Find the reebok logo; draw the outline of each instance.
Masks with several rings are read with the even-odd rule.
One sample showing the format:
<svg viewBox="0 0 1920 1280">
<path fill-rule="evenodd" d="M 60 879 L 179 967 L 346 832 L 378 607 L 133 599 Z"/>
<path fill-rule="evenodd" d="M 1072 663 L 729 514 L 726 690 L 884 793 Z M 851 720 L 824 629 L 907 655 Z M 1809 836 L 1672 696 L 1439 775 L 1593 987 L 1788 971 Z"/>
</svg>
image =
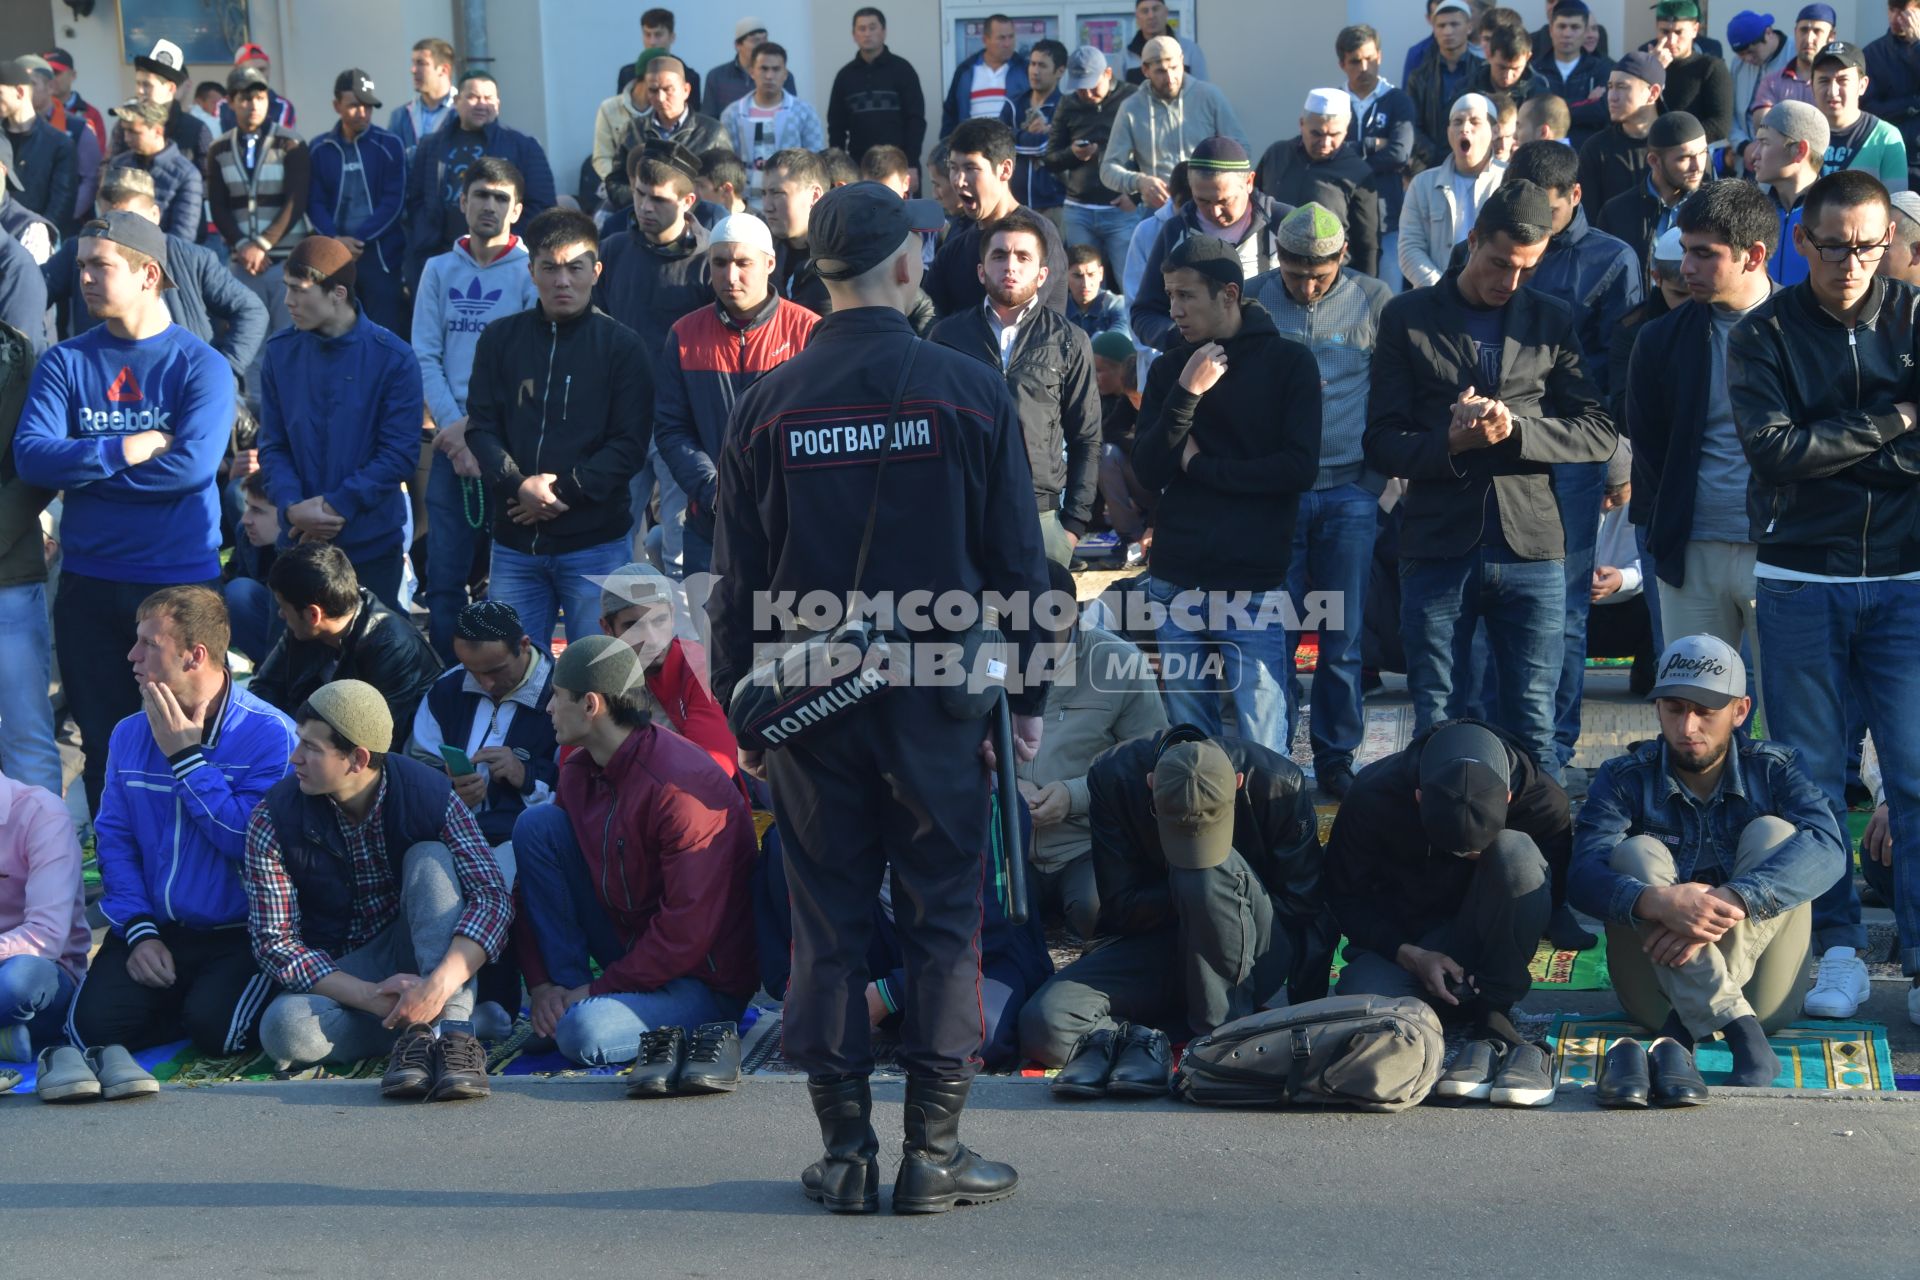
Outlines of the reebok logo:
<svg viewBox="0 0 1920 1280">
<path fill-rule="evenodd" d="M 467 317 L 483 316 L 502 298 L 502 290 L 484 291 L 480 277 L 474 276 L 464 293 L 457 287 L 449 290 L 448 304 L 456 311 Z"/>
<path fill-rule="evenodd" d="M 145 398 L 141 387 L 129 366 L 123 366 L 107 391 L 108 402 L 122 403 L 137 402 Z"/>
<path fill-rule="evenodd" d="M 132 410 L 115 409 L 103 410 L 83 406 L 78 411 L 79 426 L 83 432 L 96 435 L 127 434 L 149 430 L 170 431 L 171 410 L 151 408 Z"/>
</svg>

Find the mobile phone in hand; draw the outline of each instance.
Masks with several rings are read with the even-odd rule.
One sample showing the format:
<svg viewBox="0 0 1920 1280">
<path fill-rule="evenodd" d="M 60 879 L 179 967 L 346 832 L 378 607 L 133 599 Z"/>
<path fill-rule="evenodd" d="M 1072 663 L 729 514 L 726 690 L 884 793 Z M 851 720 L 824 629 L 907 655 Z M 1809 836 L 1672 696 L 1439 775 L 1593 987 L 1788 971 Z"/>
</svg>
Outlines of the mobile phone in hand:
<svg viewBox="0 0 1920 1280">
<path fill-rule="evenodd" d="M 450 775 L 457 777 L 470 775 L 477 772 L 476 766 L 461 748 L 448 744 L 441 744 L 439 750 L 447 766 Z"/>
</svg>

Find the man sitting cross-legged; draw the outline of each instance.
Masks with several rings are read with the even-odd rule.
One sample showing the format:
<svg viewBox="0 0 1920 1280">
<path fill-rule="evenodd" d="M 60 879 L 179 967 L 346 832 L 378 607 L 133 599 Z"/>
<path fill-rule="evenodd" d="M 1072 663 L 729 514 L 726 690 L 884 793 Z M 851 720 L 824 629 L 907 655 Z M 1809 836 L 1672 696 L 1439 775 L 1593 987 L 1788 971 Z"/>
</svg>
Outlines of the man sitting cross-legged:
<svg viewBox="0 0 1920 1280">
<path fill-rule="evenodd" d="M 222 598 L 207 587 L 168 587 L 148 597 L 137 610 L 137 643 L 128 655 L 145 710 L 118 722 L 108 745 L 107 780 L 95 829 L 109 932 L 74 1001 L 68 1023 L 68 1037 L 80 1046 L 148 1047 L 189 1036 L 205 1054 L 228 1055 L 251 1051 L 272 985 L 249 953 L 244 928 L 248 907 L 240 875 L 249 812 L 285 775 L 295 736 L 287 718 L 233 683 L 225 666 L 230 627 Z"/>
<path fill-rule="evenodd" d="M 1812 900 L 1848 871 L 1848 848 L 1824 792 L 1805 770 L 1794 748 L 1736 733 L 1752 710 L 1739 653 L 1715 637 L 1691 634 L 1668 645 L 1650 695 L 1658 707 L 1661 736 L 1605 763 L 1595 775 L 1576 823 L 1571 892 L 1575 904 L 1608 922 L 1610 978 L 1629 1017 L 1688 1048 L 1717 1034 L 1725 1038 L 1735 1061 L 1731 1085 L 1768 1086 L 1781 1069 L 1765 1033 L 1792 1020 L 1800 1009 L 1811 937 Z"/>
<path fill-rule="evenodd" d="M 512 914 L 512 854 L 493 851 L 445 774 L 398 754 L 389 754 L 394 727 L 385 696 L 362 680 L 337 680 L 315 690 L 294 714 L 298 735 L 291 775 L 271 790 L 248 824 L 244 871 L 253 954 L 261 967 L 287 990 L 269 1006 L 260 1031 L 265 1052 L 284 1065 L 348 1062 L 392 1051 L 381 1091 L 387 1098 L 482 1098 L 489 1093 L 484 1050 L 473 1034 L 474 975 L 503 948 Z"/>
<path fill-rule="evenodd" d="M 679 1071 L 685 1048 L 672 1046 L 672 1030 L 737 1020 L 758 983 L 750 884 L 755 848 L 754 826 L 744 798 L 704 750 L 658 725 L 639 661 L 626 643 L 602 634 L 571 643 L 555 665 L 550 713 L 559 744 L 578 747 L 561 765 L 557 803 L 528 809 L 514 826 L 514 848 L 524 874 L 521 958 L 531 993 L 534 1031 L 553 1038 L 566 1057 L 587 1065 L 618 1064 L 640 1057 L 630 1091 L 662 1093 L 692 1087 L 702 1072 L 715 1088 L 731 1088 L 738 1077 L 737 1043 L 731 1064 L 695 1063 Z"/>
</svg>

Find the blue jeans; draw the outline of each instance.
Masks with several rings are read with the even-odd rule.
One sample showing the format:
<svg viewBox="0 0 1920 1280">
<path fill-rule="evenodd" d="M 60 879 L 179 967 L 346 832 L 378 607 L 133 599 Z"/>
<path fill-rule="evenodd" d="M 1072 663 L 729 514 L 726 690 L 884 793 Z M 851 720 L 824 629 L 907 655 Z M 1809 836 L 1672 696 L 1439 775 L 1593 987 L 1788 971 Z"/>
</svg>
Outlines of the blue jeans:
<svg viewBox="0 0 1920 1280">
<path fill-rule="evenodd" d="M 1392 293 L 1398 294 L 1405 289 L 1405 278 L 1399 267 L 1397 255 L 1399 239 L 1399 233 L 1397 229 L 1383 235 L 1381 239 L 1379 277 Z"/>
<path fill-rule="evenodd" d="M 1235 704 L 1237 735 L 1289 757 L 1287 687 L 1293 676 L 1288 632 L 1282 624 L 1264 625 L 1257 617 L 1270 596 L 1279 604 L 1283 592 L 1214 592 L 1184 589 L 1157 578 L 1148 579 L 1148 596 L 1168 610 L 1157 630 L 1167 711 L 1171 722 L 1192 724 L 1214 737 L 1224 733 L 1221 699 L 1230 693 Z"/>
<path fill-rule="evenodd" d="M 514 827 L 513 842 L 521 901 L 551 982 L 570 989 L 592 981 L 591 961 L 605 968 L 620 960 L 627 951 L 601 905 L 567 815 L 554 804 L 543 804 L 524 811 Z M 590 1067 L 625 1062 L 637 1056 L 640 1037 L 654 1027 L 679 1025 L 690 1029 L 708 1021 L 737 1020 L 745 1002 L 715 991 L 691 975 L 671 980 L 655 991 L 589 997 L 572 1007 L 557 1026 L 554 1039 L 562 1054 Z"/>
<path fill-rule="evenodd" d="M 629 562 L 628 544 L 625 538 L 559 555 L 529 555 L 495 544 L 492 552 L 489 597 L 507 602 L 516 609 L 528 636 L 543 647 L 551 647 L 557 612 L 563 612 L 570 642 L 598 632 L 602 586 L 598 580 L 612 575 Z"/>
<path fill-rule="evenodd" d="M 1487 621 L 1487 639 L 1500 674 L 1494 722 L 1517 737 L 1543 770 L 1558 779 L 1560 775 L 1554 729 L 1554 695 L 1562 666 L 1565 578 L 1562 560 L 1524 561 L 1502 548 L 1481 548 L 1451 559 L 1401 559 L 1402 629 L 1417 734 L 1446 718 L 1463 714 L 1455 688 L 1455 673 L 1468 668 L 1476 622 Z"/>
<path fill-rule="evenodd" d="M 64 969 L 52 961 L 36 956 L 17 955 L 0 962 L 0 1024 L 26 1024 L 33 1048 L 66 1043 L 64 1027 L 77 985 Z"/>
<path fill-rule="evenodd" d="M 52 671 L 52 645 L 45 585 L 39 582 L 0 588 L 0 767 L 15 780 L 51 791 L 56 796 L 63 795 L 63 775 L 49 693 Z"/>
<path fill-rule="evenodd" d="M 231 647 L 251 659 L 257 668 L 284 629 L 272 591 L 266 583 L 249 577 L 237 577 L 224 584 L 223 593 L 229 616 Z"/>
<path fill-rule="evenodd" d="M 479 543 L 487 537 L 493 521 L 493 501 L 483 482 L 458 477 L 446 455 L 436 450 L 431 461 L 427 486 L 428 552 L 424 597 L 429 616 L 429 637 L 436 652 L 449 664 L 454 661 L 452 642 L 457 616 L 468 602 L 468 580 Z"/>
<path fill-rule="evenodd" d="M 1591 584 L 1601 505 L 1605 487 L 1605 463 L 1556 464 L 1552 469 L 1552 484 L 1560 510 L 1565 541 L 1565 581 L 1566 587 L 1563 661 L 1554 703 L 1558 766 L 1563 767 L 1572 761 L 1580 735 Z"/>
<path fill-rule="evenodd" d="M 1310 734 L 1316 769 L 1351 766 L 1363 732 L 1362 653 L 1366 590 L 1377 526 L 1378 498 L 1357 483 L 1301 494 L 1287 586 L 1289 597 L 1301 608 L 1309 590 L 1335 593 L 1344 611 L 1344 627 L 1320 629 L 1318 665 L 1312 681 Z M 1293 682 L 1289 681 L 1288 742 L 1292 740 L 1299 705 Z M 1298 648 L 1299 632 L 1287 637 L 1287 654 Z"/>
<path fill-rule="evenodd" d="M 1860 700 L 1879 755 L 1891 819 L 1895 916 L 1901 936 L 1903 971 L 1920 973 L 1920 663 L 1920 582 L 1804 583 L 1758 577 L 1756 615 L 1769 736 L 1797 749 L 1803 766 L 1826 794 L 1844 832 L 1848 682 Z M 1862 951 L 1868 942 L 1850 866 L 1834 885 L 1814 901 L 1813 927 L 1815 947 L 1850 946 Z"/>
<path fill-rule="evenodd" d="M 1098 209 L 1084 208 L 1069 204 L 1064 207 L 1064 237 L 1066 245 L 1088 244 L 1098 248 L 1106 262 L 1106 278 L 1117 285 L 1125 266 L 1131 238 L 1142 217 L 1141 208 L 1127 213 L 1110 206 Z"/>
</svg>

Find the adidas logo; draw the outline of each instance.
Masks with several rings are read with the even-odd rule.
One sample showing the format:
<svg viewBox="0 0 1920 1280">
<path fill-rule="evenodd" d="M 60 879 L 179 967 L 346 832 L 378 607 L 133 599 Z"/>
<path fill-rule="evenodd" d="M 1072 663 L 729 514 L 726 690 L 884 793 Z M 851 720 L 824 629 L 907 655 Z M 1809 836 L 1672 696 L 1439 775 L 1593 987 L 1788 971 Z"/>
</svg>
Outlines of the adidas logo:
<svg viewBox="0 0 1920 1280">
<path fill-rule="evenodd" d="M 464 293 L 457 287 L 449 290 L 448 304 L 455 310 L 465 316 L 479 316 L 488 313 L 502 296 L 502 290 L 484 290 L 480 278 L 475 275 Z"/>
</svg>

